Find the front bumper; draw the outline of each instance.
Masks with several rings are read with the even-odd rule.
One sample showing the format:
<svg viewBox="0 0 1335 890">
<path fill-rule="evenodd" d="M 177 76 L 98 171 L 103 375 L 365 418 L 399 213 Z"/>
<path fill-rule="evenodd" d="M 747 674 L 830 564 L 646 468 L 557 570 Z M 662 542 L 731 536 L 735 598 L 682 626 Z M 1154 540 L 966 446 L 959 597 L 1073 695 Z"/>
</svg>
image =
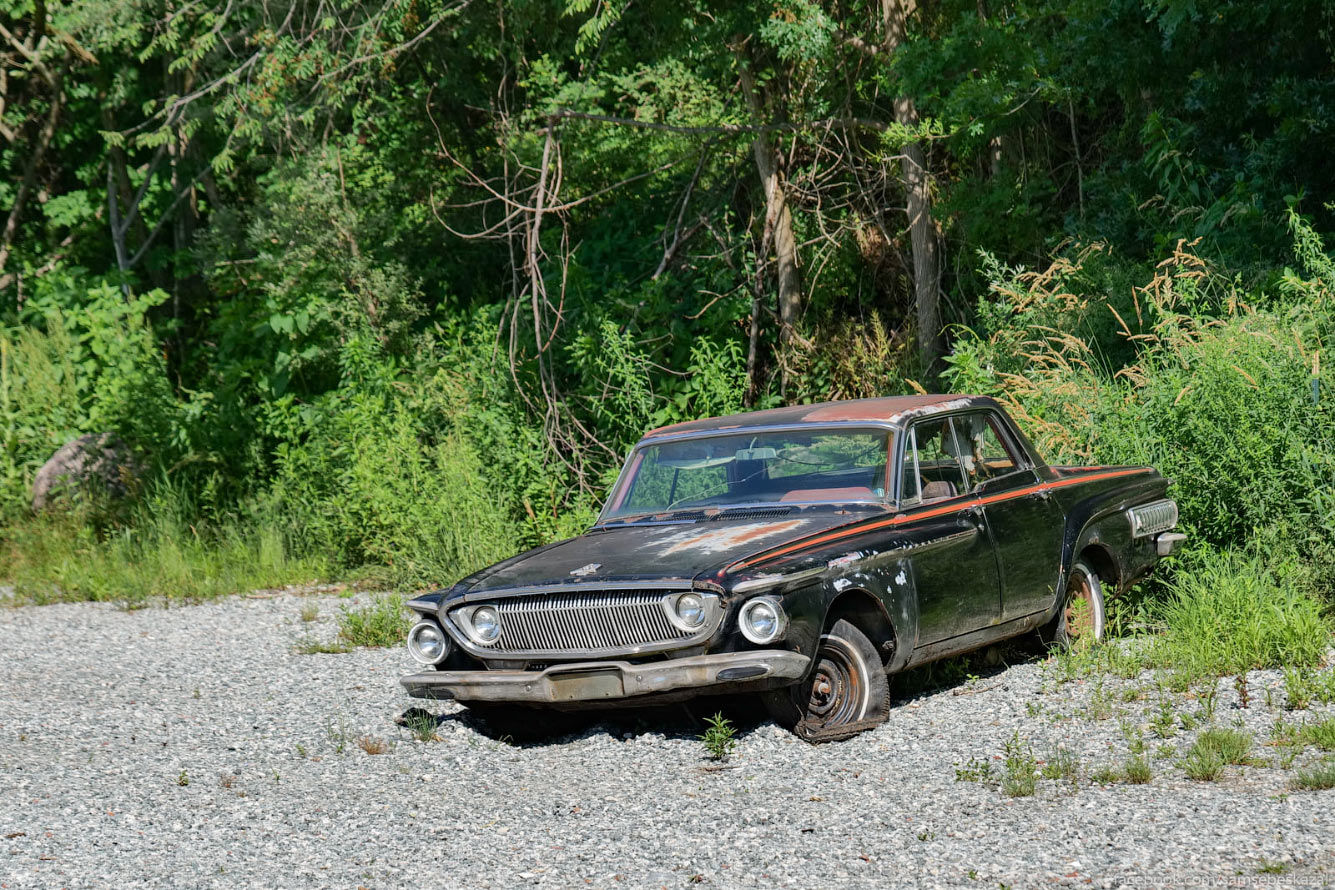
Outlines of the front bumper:
<svg viewBox="0 0 1335 890">
<path fill-rule="evenodd" d="M 614 661 L 587 662 L 556 665 L 540 672 L 511 670 L 430 671 L 403 677 L 400 682 L 412 697 L 432 699 L 550 704 L 626 699 L 688 689 L 714 693 L 752 686 L 771 687 L 771 680 L 797 680 L 806 675 L 811 659 L 807 656 L 784 650 L 759 650 L 753 651 L 688 657 L 642 664 Z"/>
</svg>

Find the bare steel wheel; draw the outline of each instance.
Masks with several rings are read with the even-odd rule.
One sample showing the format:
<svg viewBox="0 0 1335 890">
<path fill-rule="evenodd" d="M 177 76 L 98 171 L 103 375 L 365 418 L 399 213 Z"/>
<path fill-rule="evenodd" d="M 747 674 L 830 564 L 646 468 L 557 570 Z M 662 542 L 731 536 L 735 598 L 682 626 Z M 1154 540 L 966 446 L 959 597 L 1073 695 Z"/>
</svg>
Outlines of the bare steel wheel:
<svg viewBox="0 0 1335 890">
<path fill-rule="evenodd" d="M 884 721 L 888 715 L 888 680 L 875 647 L 860 630 L 849 622 L 841 619 L 822 635 L 812 675 L 808 681 L 769 693 L 765 697 L 766 708 L 778 722 L 810 741 L 830 741 L 851 736 Z"/>
<path fill-rule="evenodd" d="M 1051 646 L 1073 648 L 1101 641 L 1105 636 L 1106 614 L 1102 583 L 1098 573 L 1085 562 L 1079 561 L 1073 565 L 1068 575 L 1063 606 L 1042 632 L 1043 641 Z"/>
</svg>

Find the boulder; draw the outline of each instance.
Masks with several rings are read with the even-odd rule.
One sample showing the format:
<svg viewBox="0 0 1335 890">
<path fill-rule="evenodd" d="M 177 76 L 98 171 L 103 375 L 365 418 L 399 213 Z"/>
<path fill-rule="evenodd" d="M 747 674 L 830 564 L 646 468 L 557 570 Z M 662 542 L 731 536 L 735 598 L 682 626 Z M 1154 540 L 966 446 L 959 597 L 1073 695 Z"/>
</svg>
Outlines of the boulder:
<svg viewBox="0 0 1335 890">
<path fill-rule="evenodd" d="M 53 507 L 61 495 L 82 492 L 118 499 L 128 497 L 139 475 L 139 468 L 130 449 L 113 432 L 84 434 L 63 445 L 38 471 L 33 484 L 32 509 L 37 512 Z"/>
</svg>

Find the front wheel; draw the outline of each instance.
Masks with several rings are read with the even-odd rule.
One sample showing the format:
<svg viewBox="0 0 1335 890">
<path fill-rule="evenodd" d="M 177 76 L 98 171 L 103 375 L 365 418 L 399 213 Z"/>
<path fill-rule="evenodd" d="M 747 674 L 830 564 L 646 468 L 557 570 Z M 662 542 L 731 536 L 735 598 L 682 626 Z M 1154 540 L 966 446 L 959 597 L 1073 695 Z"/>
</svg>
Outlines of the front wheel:
<svg viewBox="0 0 1335 890">
<path fill-rule="evenodd" d="M 816 665 L 810 680 L 765 694 L 764 700 L 768 711 L 775 720 L 808 741 L 819 742 L 847 738 L 885 721 L 889 710 L 889 683 L 876 648 L 860 630 L 848 621 L 840 619 L 822 636 L 816 657 Z"/>
<path fill-rule="evenodd" d="M 1050 647 L 1071 649 L 1101 641 L 1105 636 L 1106 614 L 1102 583 L 1098 573 L 1084 561 L 1073 564 L 1067 579 L 1064 604 L 1053 619 L 1041 631 L 1042 641 Z"/>
</svg>

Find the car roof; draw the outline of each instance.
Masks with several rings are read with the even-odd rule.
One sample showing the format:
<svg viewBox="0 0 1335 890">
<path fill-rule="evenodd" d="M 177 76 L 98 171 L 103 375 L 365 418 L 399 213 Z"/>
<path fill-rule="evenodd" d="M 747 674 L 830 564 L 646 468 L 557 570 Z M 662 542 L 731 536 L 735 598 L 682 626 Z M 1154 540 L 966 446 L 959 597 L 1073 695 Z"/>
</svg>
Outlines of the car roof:
<svg viewBox="0 0 1335 890">
<path fill-rule="evenodd" d="M 856 423 L 899 425 L 911 417 L 953 410 L 999 407 L 995 400 L 985 396 L 950 394 L 921 394 L 826 402 L 782 407 L 678 423 L 654 429 L 644 436 L 645 440 L 690 433 L 719 432 L 757 427 L 772 427 Z"/>
</svg>

